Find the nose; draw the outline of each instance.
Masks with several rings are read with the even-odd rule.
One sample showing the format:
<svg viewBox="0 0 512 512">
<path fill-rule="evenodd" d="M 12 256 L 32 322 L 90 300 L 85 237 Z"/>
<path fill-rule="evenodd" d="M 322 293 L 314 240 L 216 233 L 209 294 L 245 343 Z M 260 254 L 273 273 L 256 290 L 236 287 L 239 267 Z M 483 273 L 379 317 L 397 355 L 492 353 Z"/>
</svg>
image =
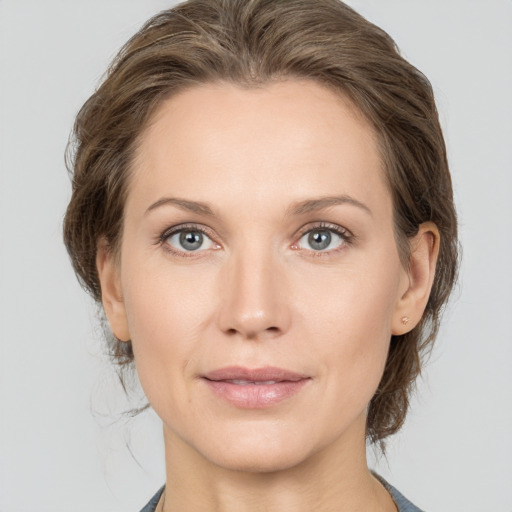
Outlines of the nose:
<svg viewBox="0 0 512 512">
<path fill-rule="evenodd" d="M 283 267 L 270 252 L 258 251 L 247 249 L 242 254 L 232 255 L 226 262 L 220 285 L 220 290 L 221 303 L 219 315 L 219 325 L 222 331 L 231 336 L 238 336 L 245 339 L 265 339 L 278 337 L 289 329 L 291 318 L 290 305 L 287 299 L 287 291 L 286 278 Z"/>
</svg>

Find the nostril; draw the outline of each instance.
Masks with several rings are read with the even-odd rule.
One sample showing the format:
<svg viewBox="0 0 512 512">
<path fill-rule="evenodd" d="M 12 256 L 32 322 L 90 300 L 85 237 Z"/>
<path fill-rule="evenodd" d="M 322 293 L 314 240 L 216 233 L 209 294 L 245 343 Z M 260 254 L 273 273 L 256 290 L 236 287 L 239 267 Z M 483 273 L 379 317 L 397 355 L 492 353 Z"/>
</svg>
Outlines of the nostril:
<svg viewBox="0 0 512 512">
<path fill-rule="evenodd" d="M 225 331 L 228 336 L 233 336 L 239 334 L 241 334 L 248 339 L 256 339 L 265 335 L 273 337 L 277 335 L 281 332 L 280 327 L 272 326 L 267 328 L 261 329 L 252 329 L 248 328 L 242 329 L 230 328 Z"/>
</svg>

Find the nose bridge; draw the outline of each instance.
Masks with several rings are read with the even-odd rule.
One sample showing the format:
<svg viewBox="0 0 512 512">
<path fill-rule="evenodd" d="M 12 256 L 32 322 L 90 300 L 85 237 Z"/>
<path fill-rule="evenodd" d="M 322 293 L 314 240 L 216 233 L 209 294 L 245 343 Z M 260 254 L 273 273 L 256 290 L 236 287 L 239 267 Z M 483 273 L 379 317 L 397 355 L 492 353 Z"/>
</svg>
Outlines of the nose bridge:
<svg viewBox="0 0 512 512">
<path fill-rule="evenodd" d="M 290 317 L 289 305 L 287 304 L 284 286 L 284 276 L 277 256 L 269 243 L 257 243 L 253 240 L 248 240 L 230 255 L 225 264 L 223 281 L 221 285 L 222 302 L 220 316 L 220 325 L 222 330 L 231 334 L 237 333 L 245 338 L 253 338 L 275 336 L 287 330 L 289 325 Z"/>
</svg>

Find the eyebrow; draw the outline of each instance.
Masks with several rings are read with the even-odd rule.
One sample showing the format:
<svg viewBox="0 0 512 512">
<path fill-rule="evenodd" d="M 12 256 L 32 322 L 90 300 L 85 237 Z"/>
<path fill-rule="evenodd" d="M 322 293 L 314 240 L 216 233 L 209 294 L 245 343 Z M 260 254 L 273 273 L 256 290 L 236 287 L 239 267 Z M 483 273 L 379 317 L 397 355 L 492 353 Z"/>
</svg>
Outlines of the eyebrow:
<svg viewBox="0 0 512 512">
<path fill-rule="evenodd" d="M 350 205 L 361 209 L 372 216 L 372 212 L 369 207 L 360 201 L 348 195 L 343 195 L 341 196 L 334 196 L 322 197 L 315 199 L 305 200 L 297 203 L 287 210 L 287 215 L 300 215 L 338 205 Z"/>
<path fill-rule="evenodd" d="M 176 206 L 181 209 L 187 211 L 208 216 L 213 216 L 214 214 L 212 208 L 206 203 L 170 197 L 164 197 L 152 204 L 148 207 L 145 213 L 146 214 L 155 209 L 162 206 L 170 204 Z"/>
<path fill-rule="evenodd" d="M 370 208 L 360 201 L 348 195 L 341 196 L 329 196 L 306 200 L 296 203 L 287 209 L 286 215 L 289 216 L 306 214 L 310 212 L 340 205 L 350 205 L 361 209 L 372 216 Z M 213 210 L 207 203 L 171 197 L 164 197 L 149 206 L 144 214 L 146 214 L 155 209 L 165 205 L 173 205 L 183 210 L 192 212 L 198 214 L 209 216 L 214 216 Z"/>
</svg>

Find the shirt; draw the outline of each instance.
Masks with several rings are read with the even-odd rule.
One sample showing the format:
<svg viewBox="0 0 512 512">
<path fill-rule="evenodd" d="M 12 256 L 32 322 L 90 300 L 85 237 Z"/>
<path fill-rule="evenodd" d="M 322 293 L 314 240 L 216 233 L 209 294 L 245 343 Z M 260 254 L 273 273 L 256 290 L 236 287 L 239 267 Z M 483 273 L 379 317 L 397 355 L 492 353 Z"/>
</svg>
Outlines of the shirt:
<svg viewBox="0 0 512 512">
<path fill-rule="evenodd" d="M 392 497 L 396 505 L 399 512 L 422 512 L 422 511 L 405 498 L 401 493 L 388 483 L 381 477 L 377 475 L 375 475 L 388 491 Z M 165 486 L 164 486 L 158 490 L 158 491 L 148 503 L 140 512 L 155 512 L 157 505 L 162 494 L 164 490 Z"/>
</svg>

